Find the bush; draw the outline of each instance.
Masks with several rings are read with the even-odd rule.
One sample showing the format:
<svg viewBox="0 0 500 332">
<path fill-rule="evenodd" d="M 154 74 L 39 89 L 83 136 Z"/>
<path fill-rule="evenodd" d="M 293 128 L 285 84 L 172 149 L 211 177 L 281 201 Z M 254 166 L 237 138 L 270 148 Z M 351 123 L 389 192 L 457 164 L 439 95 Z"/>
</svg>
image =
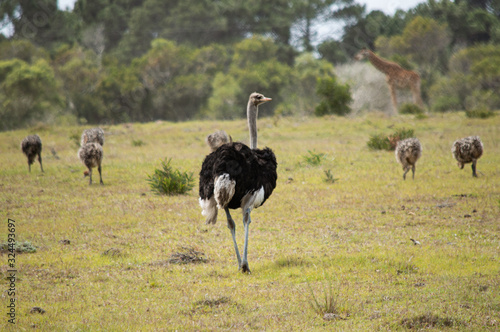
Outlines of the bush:
<svg viewBox="0 0 500 332">
<path fill-rule="evenodd" d="M 145 145 L 145 142 L 140 139 L 135 140 L 134 138 L 131 143 L 133 145 L 131 146 L 138 147 Z"/>
<path fill-rule="evenodd" d="M 399 113 L 401 114 L 405 114 L 420 115 L 424 114 L 424 110 L 422 108 L 415 104 L 411 103 L 404 103 L 399 109 Z"/>
<path fill-rule="evenodd" d="M 309 150 L 308 151 L 309 155 L 303 156 L 304 161 L 308 164 L 311 165 L 315 166 L 319 165 L 326 156 L 326 154 L 322 153 L 316 153 Z"/>
<path fill-rule="evenodd" d="M 484 108 L 475 108 L 477 109 L 467 110 L 465 112 L 466 117 L 471 118 L 475 118 L 484 119 L 489 118 L 493 116 L 495 116 L 495 112 L 492 111 Z"/>
<path fill-rule="evenodd" d="M 150 175 L 147 180 L 149 183 L 152 191 L 159 195 L 168 195 L 185 194 L 194 187 L 193 173 L 183 172 L 173 168 L 170 164 L 171 159 L 166 159 L 161 162 L 162 169 L 156 169 L 154 174 Z"/>
<path fill-rule="evenodd" d="M 324 170 L 324 172 L 325 176 L 324 181 L 328 183 L 335 183 L 338 179 L 339 178 L 334 178 L 334 176 L 330 169 L 326 170 Z"/>
<path fill-rule="evenodd" d="M 389 151 L 394 150 L 398 142 L 399 141 L 408 138 L 414 137 L 414 130 L 410 129 L 400 128 L 402 129 L 397 129 L 390 135 L 379 134 L 377 135 L 372 135 L 367 143 L 368 147 L 373 150 L 385 150 Z"/>
<path fill-rule="evenodd" d="M 37 251 L 37 247 L 32 244 L 31 242 L 27 241 L 23 242 L 16 242 L 13 248 L 9 247 L 9 243 L 5 242 L 6 243 L 0 243 L 0 251 L 1 253 L 5 253 L 9 252 L 9 250 L 13 249 L 18 253 L 34 253 Z"/>
<path fill-rule="evenodd" d="M 461 103 L 461 102 L 457 96 L 438 96 L 434 102 L 432 107 L 435 112 L 444 112 L 462 109 L 463 107 Z"/>
<path fill-rule="evenodd" d="M 349 84 L 338 84 L 335 77 L 328 78 L 324 78 L 318 79 L 316 93 L 323 99 L 315 109 L 315 116 L 323 116 L 328 114 L 345 115 L 351 112 L 351 109 L 349 105 L 353 100 L 351 94 Z"/>
<path fill-rule="evenodd" d="M 367 143 L 367 145 L 370 149 L 375 150 L 391 150 L 391 145 L 387 136 L 382 134 L 378 134 L 380 135 L 372 135 Z"/>
</svg>

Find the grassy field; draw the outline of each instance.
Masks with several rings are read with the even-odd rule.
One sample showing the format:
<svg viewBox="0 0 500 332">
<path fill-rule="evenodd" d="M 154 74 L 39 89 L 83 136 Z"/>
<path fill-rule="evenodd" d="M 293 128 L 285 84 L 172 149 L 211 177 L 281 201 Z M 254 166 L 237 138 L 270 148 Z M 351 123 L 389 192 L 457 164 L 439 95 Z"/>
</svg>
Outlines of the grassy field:
<svg viewBox="0 0 500 332">
<path fill-rule="evenodd" d="M 90 331 L 203 330 L 321 330 L 358 331 L 419 329 L 484 331 L 500 329 L 500 116 L 484 120 L 466 118 L 462 112 L 416 120 L 411 116 L 388 117 L 380 113 L 351 118 L 259 118 L 259 147 L 272 147 L 278 159 L 278 185 L 270 199 L 252 214 L 250 229 L 249 262 L 252 274 L 239 274 L 229 229 L 222 213 L 216 226 L 205 225 L 198 202 L 197 186 L 185 196 L 157 196 L 151 192 L 146 179 L 166 156 L 172 159 L 172 166 L 197 175 L 208 149 L 203 137 L 218 129 L 226 129 L 235 140 L 248 141 L 246 121 L 129 124 L 103 127 L 106 133 L 103 168 L 104 187 L 99 185 L 97 175 L 91 187 L 83 176 L 84 167 L 77 158 L 77 142 L 83 127 L 43 127 L 0 133 L 0 242 L 7 243 L 7 218 L 14 219 L 16 241 L 32 243 L 37 252 L 16 254 L 16 325 L 7 322 L 9 309 L 7 252 L 1 254 L 2 289 L 0 299 L 2 310 L 1 330 Z M 417 164 L 416 178 L 403 181 L 401 168 L 390 151 L 370 151 L 366 144 L 371 134 L 389 133 L 402 127 L 414 129 L 423 146 L 423 155 Z M 478 163 L 478 178 L 473 178 L 470 164 L 460 171 L 451 155 L 451 144 L 455 139 L 471 135 L 480 135 L 486 151 Z M 43 140 L 44 174 L 35 163 L 30 174 L 19 145 L 23 137 L 37 132 Z M 204 254 L 205 262 L 176 265 L 168 260 L 175 254 L 184 252 L 187 247 Z M 241 211 L 234 211 L 239 245 L 244 244 Z M 310 164 L 305 157 L 318 156 L 319 164 Z M 34 307 L 44 308 L 44 314 L 29 311 Z M 325 181 L 328 170 L 335 181 Z"/>
</svg>

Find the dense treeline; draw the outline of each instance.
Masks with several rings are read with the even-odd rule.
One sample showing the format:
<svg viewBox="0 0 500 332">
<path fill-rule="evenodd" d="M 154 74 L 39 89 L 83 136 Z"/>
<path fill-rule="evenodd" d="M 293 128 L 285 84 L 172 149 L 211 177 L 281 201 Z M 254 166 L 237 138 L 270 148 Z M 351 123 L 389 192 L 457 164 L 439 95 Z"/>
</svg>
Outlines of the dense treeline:
<svg viewBox="0 0 500 332">
<path fill-rule="evenodd" d="M 277 0 L 273 1 L 251 0 L 245 2 L 193 0 L 77 0 L 72 12 L 57 9 L 57 0 L 3 0 L 0 5 L 0 27 L 9 27 L 12 33 L 7 36 L 0 34 L 0 129 L 5 130 L 40 122 L 77 123 L 111 123 L 162 119 L 176 121 L 194 118 L 233 118 L 245 116 L 245 102 L 249 92 L 261 91 L 274 98 L 266 112 L 282 114 L 345 114 L 349 112 L 350 86 L 340 84 L 335 76 L 333 64 L 347 63 L 362 46 L 375 49 L 378 54 L 418 71 L 422 77 L 422 91 L 429 110 L 445 111 L 477 108 L 500 109 L 500 2 L 495 0 L 430 0 L 406 12 L 401 10 L 390 16 L 378 11 L 366 12 L 366 8 L 350 0 Z M 344 24 L 342 36 L 321 41 L 315 40 L 317 26 L 332 23 Z"/>
</svg>

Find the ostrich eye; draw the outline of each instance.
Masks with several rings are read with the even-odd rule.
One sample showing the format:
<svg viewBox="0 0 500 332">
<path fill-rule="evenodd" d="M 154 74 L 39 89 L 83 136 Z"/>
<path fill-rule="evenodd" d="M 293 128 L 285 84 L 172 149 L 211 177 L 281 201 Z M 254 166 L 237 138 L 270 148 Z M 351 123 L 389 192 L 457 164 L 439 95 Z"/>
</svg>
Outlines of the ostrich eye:
<svg viewBox="0 0 500 332">
<path fill-rule="evenodd" d="M 262 97 L 263 96 L 259 95 L 255 98 L 260 99 L 262 99 Z"/>
</svg>

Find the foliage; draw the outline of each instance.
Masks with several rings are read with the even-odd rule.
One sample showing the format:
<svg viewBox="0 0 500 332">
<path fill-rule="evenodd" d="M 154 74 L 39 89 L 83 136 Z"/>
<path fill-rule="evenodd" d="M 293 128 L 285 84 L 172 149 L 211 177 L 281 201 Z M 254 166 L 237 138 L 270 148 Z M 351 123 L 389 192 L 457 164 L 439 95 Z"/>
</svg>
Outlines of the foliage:
<svg viewBox="0 0 500 332">
<path fill-rule="evenodd" d="M 495 109 L 500 108 L 500 97 L 497 92 L 500 88 L 500 46 L 496 45 L 478 45 L 461 50 L 451 57 L 449 67 L 450 70 L 448 76 L 440 78 L 432 87 L 430 91 L 431 103 L 436 111 L 456 110 L 482 108 Z"/>
<path fill-rule="evenodd" d="M 161 168 L 155 170 L 153 174 L 149 176 L 147 180 L 150 185 L 152 191 L 159 195 L 170 195 L 185 194 L 194 187 L 193 173 L 187 172 L 182 172 L 177 169 L 173 169 L 170 163 L 172 158 L 161 161 Z"/>
<path fill-rule="evenodd" d="M 326 79 L 335 77 L 333 66 L 328 62 L 324 60 L 318 60 L 310 53 L 305 53 L 297 57 L 293 68 L 291 71 L 291 78 L 286 86 L 281 88 L 280 94 L 282 102 L 276 107 L 276 114 L 283 115 L 308 116 L 313 114 L 314 108 L 320 101 L 320 97 L 316 94 L 318 78 L 322 78 Z"/>
<path fill-rule="evenodd" d="M 407 11 L 397 10 L 392 16 L 376 10 L 367 13 L 366 7 L 347 0 L 281 1 L 267 2 L 252 0 L 248 2 L 220 1 L 103 0 L 97 1 L 77 0 L 73 10 L 58 9 L 56 0 L 25 1 L 3 0 L 0 6 L 0 23 L 10 35 L 0 34 L 0 61 L 3 65 L 0 83 L 0 130 L 29 126 L 38 122 L 53 123 L 111 123 L 158 120 L 183 121 L 195 118 L 244 118 L 245 102 L 252 91 L 260 91 L 274 99 L 265 107 L 267 115 L 349 114 L 346 86 L 335 84 L 331 65 L 349 61 L 362 47 L 376 48 L 377 53 L 419 73 L 423 98 L 433 110 L 440 111 L 482 108 L 495 109 L 500 107 L 499 85 L 498 81 L 500 64 L 495 49 L 500 41 L 500 9 L 497 1 L 428 1 Z M 317 27 L 337 21 L 345 27 L 339 39 L 318 40 Z M 22 85 L 18 80 L 14 94 L 6 84 L 6 76 L 26 79 Z M 29 81 L 32 86 L 27 90 L 19 88 Z M 335 87 L 337 98 L 326 91 Z M 313 58 L 316 51 L 322 60 Z M 15 65 L 3 63 L 18 60 Z M 356 86 L 357 82 L 349 82 L 350 86 Z"/>
<path fill-rule="evenodd" d="M 392 134 L 388 135 L 380 134 L 375 135 L 371 135 L 367 145 L 370 149 L 375 150 L 384 150 L 391 151 L 395 150 L 396 144 L 397 146 L 398 141 L 408 138 L 415 137 L 413 129 L 400 128 L 395 130 Z"/>
<path fill-rule="evenodd" d="M 204 113 L 213 118 L 215 115 L 219 114 L 225 118 L 240 118 L 246 116 L 246 104 L 249 94 L 254 91 L 261 92 L 270 97 L 273 98 L 273 102 L 266 106 L 266 114 L 272 115 L 275 107 L 279 104 L 282 99 L 279 93 L 282 87 L 289 84 L 291 77 L 291 68 L 287 65 L 279 62 L 277 58 L 279 49 L 271 39 L 260 36 L 254 36 L 235 44 L 231 64 L 227 73 L 218 73 L 214 79 L 212 96 L 208 99 L 208 106 Z"/>
<path fill-rule="evenodd" d="M 329 78 L 318 78 L 316 92 L 322 99 L 319 105 L 315 109 L 315 116 L 323 116 L 329 114 L 342 115 L 346 115 L 352 111 L 349 105 L 352 101 L 352 98 L 349 85 L 347 84 L 339 84 L 334 76 Z"/>
<path fill-rule="evenodd" d="M 310 295 L 309 303 L 314 312 L 315 312 L 322 317 L 325 317 L 325 314 L 334 314 L 338 315 L 344 312 L 346 310 L 341 303 L 340 297 L 339 290 L 335 291 L 330 280 L 328 284 L 324 286 L 323 294 L 323 298 L 321 301 L 320 297 L 316 296 L 310 284 L 308 282 L 308 286 Z"/>
<path fill-rule="evenodd" d="M 449 34 L 446 25 L 439 24 L 438 22 L 430 18 L 426 18 L 418 16 L 406 25 L 401 35 L 397 35 L 390 38 L 386 38 L 380 39 L 375 42 L 377 49 L 382 50 L 381 54 L 386 56 L 394 54 L 399 54 L 408 55 L 412 60 L 421 65 L 425 64 L 430 65 L 437 64 L 440 58 L 447 49 L 449 42 Z"/>
<path fill-rule="evenodd" d="M 28 241 L 23 241 L 25 242 L 16 242 L 13 248 L 17 253 L 34 253 L 37 251 L 37 247 L 32 244 L 32 243 Z M 13 249 L 11 245 L 10 247 L 8 242 L 2 242 L 4 243 L 0 243 L 0 251 L 1 253 L 5 253 L 9 252 L 9 249 Z"/>
<path fill-rule="evenodd" d="M 401 114 L 405 114 L 420 115 L 424 114 L 424 110 L 422 108 L 417 105 L 413 103 L 404 103 L 406 104 L 402 104 L 399 108 L 399 113 Z"/>
<path fill-rule="evenodd" d="M 310 150 L 308 150 L 308 155 L 303 156 L 303 160 L 308 164 L 313 166 L 317 166 L 318 165 L 323 161 L 326 156 L 326 154 L 324 153 L 316 153 Z"/>
<path fill-rule="evenodd" d="M 31 65 L 21 60 L 13 59 L 14 60 L 0 61 L 0 105 L 2 105 L 0 112 L 0 122 L 3 130 L 34 124 L 32 123 L 43 120 L 52 113 L 57 113 L 61 104 L 61 100 L 58 94 L 58 83 L 55 77 L 54 72 L 46 60 L 40 59 Z"/>
<path fill-rule="evenodd" d="M 132 145 L 133 146 L 138 147 L 142 146 L 146 144 L 143 140 L 139 139 L 133 139 L 131 143 Z"/>
<path fill-rule="evenodd" d="M 367 143 L 367 145 L 370 149 L 375 150 L 391 150 L 391 145 L 389 140 L 387 136 L 383 134 L 379 134 L 375 135 L 371 135 L 369 140 Z"/>
<path fill-rule="evenodd" d="M 334 176 L 330 169 L 326 170 L 324 170 L 324 174 L 325 176 L 324 181 L 328 183 L 335 183 L 338 179 L 339 178 L 334 178 Z"/>
<path fill-rule="evenodd" d="M 481 108 L 475 108 L 477 109 L 466 110 L 465 113 L 466 117 L 470 118 L 474 118 L 485 119 L 492 117 L 496 115 L 495 112 L 487 109 Z"/>
</svg>

